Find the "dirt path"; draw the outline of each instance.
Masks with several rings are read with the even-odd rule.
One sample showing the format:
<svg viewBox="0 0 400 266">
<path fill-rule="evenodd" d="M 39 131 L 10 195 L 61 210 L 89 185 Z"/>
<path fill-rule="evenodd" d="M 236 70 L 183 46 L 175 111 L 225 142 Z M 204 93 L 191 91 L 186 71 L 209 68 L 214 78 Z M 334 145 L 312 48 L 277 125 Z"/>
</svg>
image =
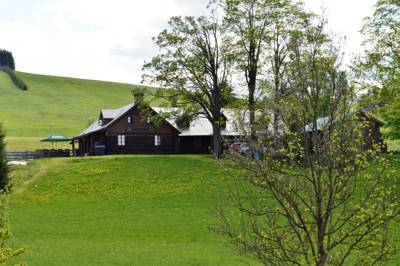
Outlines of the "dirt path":
<svg viewBox="0 0 400 266">
<path fill-rule="evenodd" d="M 19 183 L 18 188 L 15 189 L 14 192 L 15 195 L 21 195 L 26 189 L 29 185 L 35 182 L 40 179 L 41 176 L 45 173 L 47 168 L 45 165 L 41 164 L 40 164 L 38 168 L 35 172 L 30 179 L 23 181 L 20 185 Z"/>
</svg>

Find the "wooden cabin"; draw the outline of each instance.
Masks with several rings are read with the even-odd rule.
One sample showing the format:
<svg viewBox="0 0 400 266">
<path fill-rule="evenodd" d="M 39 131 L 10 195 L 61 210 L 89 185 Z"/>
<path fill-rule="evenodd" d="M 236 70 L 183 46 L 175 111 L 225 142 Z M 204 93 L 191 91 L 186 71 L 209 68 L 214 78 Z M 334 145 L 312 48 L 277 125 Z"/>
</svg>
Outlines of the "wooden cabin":
<svg viewBox="0 0 400 266">
<path fill-rule="evenodd" d="M 124 154 L 203 154 L 211 152 L 212 144 L 212 125 L 205 117 L 199 117 L 191 122 L 188 128 L 182 128 L 178 126 L 174 118 L 163 118 L 168 113 L 179 111 L 177 108 L 161 108 L 149 107 L 146 113 L 142 111 L 140 105 L 130 104 L 114 110 L 102 110 L 97 121 L 80 134 L 72 139 L 74 154 L 78 156 L 111 155 Z M 239 135 L 233 124 L 227 121 L 227 122 L 221 133 L 223 137 L 234 138 Z M 227 111 L 226 112 L 232 117 L 231 112 Z M 152 121 L 158 120 L 156 123 Z"/>
<path fill-rule="evenodd" d="M 380 149 L 383 153 L 387 152 L 387 148 L 382 137 L 381 130 L 382 125 L 383 127 L 383 122 L 378 119 L 371 114 L 373 113 L 366 108 L 359 110 L 351 114 L 356 116 L 356 121 L 363 124 L 362 132 L 363 138 L 363 145 L 365 150 L 373 149 L 373 146 L 378 145 Z M 307 145 L 311 151 L 313 148 L 312 141 L 312 137 L 316 134 L 324 134 L 325 126 L 330 123 L 330 117 L 323 117 L 317 119 L 315 128 L 312 124 L 306 125 L 304 130 L 309 136 Z"/>
</svg>

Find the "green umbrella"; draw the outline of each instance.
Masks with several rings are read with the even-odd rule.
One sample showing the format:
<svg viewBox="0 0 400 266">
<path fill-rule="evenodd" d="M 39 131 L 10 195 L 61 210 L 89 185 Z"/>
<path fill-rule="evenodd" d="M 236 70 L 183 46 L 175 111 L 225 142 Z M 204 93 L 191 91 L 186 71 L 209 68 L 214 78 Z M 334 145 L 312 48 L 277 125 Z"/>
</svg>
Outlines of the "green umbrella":
<svg viewBox="0 0 400 266">
<path fill-rule="evenodd" d="M 62 134 L 52 134 L 48 136 L 41 140 L 41 142 L 51 142 L 52 144 L 52 149 L 53 147 L 53 143 L 56 142 L 67 142 L 71 140 L 70 138 Z"/>
</svg>

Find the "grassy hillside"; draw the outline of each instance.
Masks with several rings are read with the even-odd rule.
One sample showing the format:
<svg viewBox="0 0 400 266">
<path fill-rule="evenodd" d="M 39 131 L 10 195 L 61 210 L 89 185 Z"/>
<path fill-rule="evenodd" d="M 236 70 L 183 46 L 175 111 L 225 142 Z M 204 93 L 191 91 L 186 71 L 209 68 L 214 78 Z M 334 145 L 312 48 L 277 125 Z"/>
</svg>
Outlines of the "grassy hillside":
<svg viewBox="0 0 400 266">
<path fill-rule="evenodd" d="M 116 108 L 127 104 L 133 100 L 131 89 L 138 86 L 136 85 L 59 77 L 39 75 L 18 72 L 17 74 L 28 84 L 29 91 L 22 91 L 16 88 L 7 74 L 0 71 L 0 104 L 1 108 L 0 117 L 0 123 L 3 123 L 7 131 L 9 150 L 20 149 L 29 149 L 40 148 L 42 144 L 38 142 L 40 138 L 54 132 L 66 134 L 72 136 L 77 134 L 85 129 L 90 121 L 97 117 L 101 108 Z"/>
<path fill-rule="evenodd" d="M 113 157 L 37 160 L 33 162 L 26 168 L 16 168 L 13 174 L 15 183 L 12 199 L 12 229 L 17 245 L 26 245 L 29 251 L 17 260 L 27 261 L 29 265 L 248 265 L 255 264 L 237 256 L 224 244 L 224 240 L 208 229 L 216 224 L 213 209 L 222 198 L 231 180 L 226 176 L 227 170 L 210 158 L 199 156 L 117 156 Z"/>
<path fill-rule="evenodd" d="M 33 161 L 26 167 L 15 167 L 12 175 L 14 184 L 11 201 L 11 228 L 17 246 L 27 246 L 28 251 L 14 262 L 26 261 L 30 265 L 198 265 L 256 265 L 254 261 L 237 256 L 230 248 L 223 238 L 214 234 L 209 228 L 217 224 L 214 209 L 222 199 L 233 182 L 232 177 L 233 169 L 222 165 L 206 156 L 110 156 L 86 158 L 50 159 Z M 391 166 L 387 172 L 396 172 L 400 165 L 400 157 L 390 157 Z M 400 238 L 400 232 L 394 223 L 393 234 Z M 398 265 L 398 259 L 386 265 Z"/>
</svg>

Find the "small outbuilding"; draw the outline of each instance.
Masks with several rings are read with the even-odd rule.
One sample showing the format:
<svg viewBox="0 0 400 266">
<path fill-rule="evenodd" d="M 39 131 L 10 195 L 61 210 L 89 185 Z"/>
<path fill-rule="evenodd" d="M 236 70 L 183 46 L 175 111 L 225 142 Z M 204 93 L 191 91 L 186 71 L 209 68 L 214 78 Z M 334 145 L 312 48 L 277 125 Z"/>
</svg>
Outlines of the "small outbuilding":
<svg viewBox="0 0 400 266">
<path fill-rule="evenodd" d="M 381 130 L 382 125 L 383 127 L 383 122 L 376 118 L 368 108 L 364 108 L 353 113 L 357 117 L 356 121 L 365 125 L 362 130 L 364 142 L 364 147 L 366 150 L 370 149 L 375 145 L 379 145 L 381 152 L 386 152 L 387 148 L 382 137 Z M 306 125 L 304 131 L 305 133 L 309 134 L 310 138 L 309 142 L 309 146 L 312 150 L 311 140 L 311 136 L 315 134 L 323 134 L 324 128 L 330 123 L 331 117 L 321 117 L 316 120 L 316 126 L 313 124 Z"/>
</svg>

